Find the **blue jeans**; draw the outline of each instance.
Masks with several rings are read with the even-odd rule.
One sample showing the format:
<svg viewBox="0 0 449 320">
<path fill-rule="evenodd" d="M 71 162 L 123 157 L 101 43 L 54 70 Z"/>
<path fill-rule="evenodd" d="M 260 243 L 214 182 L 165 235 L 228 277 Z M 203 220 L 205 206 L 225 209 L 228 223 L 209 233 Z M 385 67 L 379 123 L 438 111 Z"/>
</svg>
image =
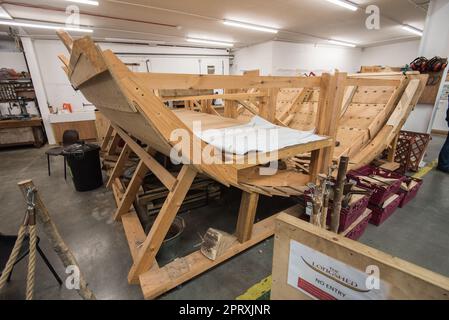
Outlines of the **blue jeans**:
<svg viewBox="0 0 449 320">
<path fill-rule="evenodd" d="M 445 171 L 449 173 L 449 133 L 444 144 L 440 152 L 439 156 L 438 165 L 438 169 Z"/>
</svg>

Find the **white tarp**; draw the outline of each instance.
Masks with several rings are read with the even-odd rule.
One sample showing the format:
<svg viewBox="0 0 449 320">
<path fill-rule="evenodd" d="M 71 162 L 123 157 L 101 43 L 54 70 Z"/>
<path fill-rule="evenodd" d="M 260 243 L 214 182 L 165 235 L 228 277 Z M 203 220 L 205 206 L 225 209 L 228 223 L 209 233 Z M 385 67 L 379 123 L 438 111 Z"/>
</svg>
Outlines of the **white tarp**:
<svg viewBox="0 0 449 320">
<path fill-rule="evenodd" d="M 203 131 L 194 131 L 194 134 L 202 140 L 227 153 L 242 155 L 252 151 L 265 152 L 269 152 L 282 149 L 290 146 L 304 144 L 314 141 L 325 139 L 324 137 L 317 135 L 310 131 L 302 131 L 276 125 L 258 116 L 254 116 L 247 124 L 220 129 L 211 129 Z"/>
</svg>

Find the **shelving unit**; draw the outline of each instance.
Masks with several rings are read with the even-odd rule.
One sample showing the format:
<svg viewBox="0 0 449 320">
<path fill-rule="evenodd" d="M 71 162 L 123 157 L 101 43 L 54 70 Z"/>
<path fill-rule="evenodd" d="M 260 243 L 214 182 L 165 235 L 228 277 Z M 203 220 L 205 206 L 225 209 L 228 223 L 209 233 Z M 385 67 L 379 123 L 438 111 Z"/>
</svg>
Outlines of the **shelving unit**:
<svg viewBox="0 0 449 320">
<path fill-rule="evenodd" d="M 37 106 L 37 102 L 33 84 L 31 78 L 20 78 L 16 79 L 0 79 L 0 103 L 9 104 L 9 110 L 16 103 L 20 109 L 20 114 L 14 115 L 10 113 L 5 115 L 0 113 L 0 146 L 33 145 L 38 148 L 43 145 L 45 141 L 45 136 L 40 115 L 31 117 L 26 108 L 27 103 L 32 102 Z"/>
</svg>

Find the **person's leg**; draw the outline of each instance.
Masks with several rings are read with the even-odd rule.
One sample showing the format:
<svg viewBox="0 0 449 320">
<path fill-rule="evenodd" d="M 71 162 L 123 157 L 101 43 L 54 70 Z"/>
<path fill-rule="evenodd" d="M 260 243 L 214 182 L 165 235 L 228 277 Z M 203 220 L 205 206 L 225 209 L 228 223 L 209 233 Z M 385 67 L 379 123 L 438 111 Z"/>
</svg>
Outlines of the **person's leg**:
<svg viewBox="0 0 449 320">
<path fill-rule="evenodd" d="M 449 173 L 449 133 L 444 144 L 440 152 L 438 162 L 438 169 Z"/>
</svg>

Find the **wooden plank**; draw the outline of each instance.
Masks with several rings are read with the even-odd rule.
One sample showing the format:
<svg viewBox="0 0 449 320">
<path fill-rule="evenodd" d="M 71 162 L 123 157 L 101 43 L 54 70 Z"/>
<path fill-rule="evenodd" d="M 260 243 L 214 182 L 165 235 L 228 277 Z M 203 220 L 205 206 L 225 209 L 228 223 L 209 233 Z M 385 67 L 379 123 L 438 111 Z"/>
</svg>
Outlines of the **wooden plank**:
<svg viewBox="0 0 449 320">
<path fill-rule="evenodd" d="M 238 115 L 237 109 L 237 105 L 236 101 L 230 100 L 225 100 L 224 103 L 224 117 L 236 119 Z M 225 89 L 225 94 L 235 94 L 235 92 L 236 90 L 227 89 L 226 91 Z"/>
<path fill-rule="evenodd" d="M 110 124 L 110 122 L 99 110 L 95 111 L 95 125 L 97 133 L 97 134 L 98 141 L 101 145 L 105 137 Z"/>
<path fill-rule="evenodd" d="M 251 155 L 239 156 L 234 156 L 234 162 L 228 162 L 234 167 L 238 170 L 256 166 L 260 164 L 263 164 L 280 159 L 285 159 L 300 154 L 312 151 L 317 150 L 331 146 L 334 142 L 332 139 L 325 137 L 325 139 L 306 143 L 285 148 L 271 152 L 261 153 L 255 157 L 255 163 L 247 163 L 250 162 L 246 159 L 254 159 Z M 246 158 L 241 160 L 240 157 Z"/>
<path fill-rule="evenodd" d="M 34 117 L 28 120 L 1 120 L 0 123 L 0 129 L 9 128 L 33 127 L 41 127 L 42 125 L 42 119 L 39 117 Z"/>
<path fill-rule="evenodd" d="M 142 183 L 144 177 L 149 170 L 145 164 L 141 159 L 136 168 L 132 178 L 129 183 L 126 190 L 124 195 L 114 215 L 114 220 L 120 220 L 122 215 L 128 212 L 130 208 L 136 197 L 138 191 Z"/>
<path fill-rule="evenodd" d="M 303 102 L 309 97 L 310 97 L 312 89 L 310 88 L 303 88 L 296 96 L 291 102 L 287 108 L 278 116 L 278 119 L 288 124 L 287 120 L 288 116 L 293 114 L 294 113 L 297 106 Z"/>
<path fill-rule="evenodd" d="M 344 264 L 365 273 L 368 266 L 377 266 L 381 282 L 386 285 L 386 298 L 403 300 L 410 299 L 449 299 L 449 278 L 440 275 L 355 241 L 317 227 L 299 219 L 281 213 L 276 221 L 276 227 L 274 248 L 271 299 L 275 300 L 282 299 L 310 299 L 310 297 L 287 283 L 288 270 L 291 240 L 295 241 Z M 347 293 L 356 292 L 347 285 L 344 290 Z M 335 283 L 328 277 L 320 277 L 330 284 Z M 348 274 L 348 269 L 335 271 L 339 274 Z M 362 288 L 365 283 L 359 283 L 358 288 Z M 335 264 L 328 267 L 338 268 Z M 366 278 L 371 274 L 366 273 Z"/>
<path fill-rule="evenodd" d="M 145 165 L 167 188 L 167 189 L 172 190 L 177 180 L 172 176 L 170 172 L 168 171 L 152 157 L 142 148 L 128 135 L 121 129 L 117 125 L 112 125 L 120 137 L 125 141 L 127 145 L 141 160 Z"/>
<path fill-rule="evenodd" d="M 64 55 L 63 54 L 59 54 L 58 57 L 60 61 L 65 65 L 63 66 L 67 68 L 68 71 L 69 69 L 69 62 L 68 58 Z"/>
<path fill-rule="evenodd" d="M 129 273 L 128 278 L 129 283 L 137 283 L 140 275 L 151 268 L 156 255 L 159 250 L 180 207 L 197 173 L 197 172 L 192 166 L 184 165 L 181 170 L 177 178 L 177 183 L 174 188 L 167 197 L 143 244 L 141 249 L 140 249 L 138 258 L 133 265 Z"/>
<path fill-rule="evenodd" d="M 131 148 L 126 144 L 125 144 L 116 163 L 116 164 L 109 177 L 109 179 L 106 185 L 107 189 L 111 187 L 113 181 L 122 174 L 124 167 L 128 160 L 131 152 Z"/>
<path fill-rule="evenodd" d="M 62 30 L 57 30 L 56 32 L 58 37 L 61 39 L 68 52 L 71 53 L 73 45 L 73 40 L 68 33 Z"/>
<path fill-rule="evenodd" d="M 169 97 L 164 97 L 163 96 L 162 101 L 166 102 L 167 101 L 186 101 L 207 100 L 219 99 L 228 100 L 236 100 L 257 99 L 258 97 L 262 97 L 266 95 L 259 93 L 227 93 L 225 94 L 217 94 L 207 95 L 191 96 Z"/>
<path fill-rule="evenodd" d="M 139 280 L 145 299 L 153 299 L 162 294 L 197 276 L 256 244 L 273 235 L 274 231 L 274 225 L 275 215 L 254 224 L 253 230 L 251 239 L 243 243 L 237 242 L 229 248 L 220 256 L 214 261 L 207 258 L 199 250 L 192 253 L 185 257 L 176 259 L 158 270 L 155 271 L 151 270 L 141 275 Z"/>
<path fill-rule="evenodd" d="M 349 86 L 348 88 L 347 86 L 343 99 L 343 101 L 340 115 L 341 115 L 342 118 L 345 114 L 352 101 L 354 95 L 357 89 L 357 87 L 355 86 Z"/>
<path fill-rule="evenodd" d="M 219 113 L 211 103 L 208 103 L 207 106 L 208 113 L 213 115 L 220 116 L 221 118 L 221 114 L 219 114 Z"/>
<path fill-rule="evenodd" d="M 267 95 L 269 97 L 261 99 L 259 103 L 259 116 L 267 120 L 267 121 L 274 122 L 275 120 L 276 109 L 277 97 L 279 92 L 279 88 L 269 88 L 271 89 L 266 89 Z"/>
<path fill-rule="evenodd" d="M 127 213 L 122 216 L 122 221 L 125 233 L 130 250 L 131 256 L 135 262 L 138 256 L 138 252 L 141 246 L 145 240 L 146 236 L 139 219 L 137 215 L 134 211 L 130 211 L 132 212 Z"/>
<path fill-rule="evenodd" d="M 327 102 L 328 108 L 326 111 L 326 126 L 325 130 L 322 134 L 330 137 L 336 142 L 337 131 L 341 114 L 341 110 L 345 89 L 344 83 L 347 78 L 347 74 L 338 72 L 331 79 L 330 86 L 330 90 L 328 91 Z M 324 150 L 323 161 L 320 169 L 322 173 L 327 173 L 327 169 L 331 164 L 333 158 L 335 143 L 329 147 Z"/>
<path fill-rule="evenodd" d="M 315 126 L 317 134 L 322 134 L 326 131 L 326 127 L 327 121 L 326 122 L 327 96 L 329 93 L 330 87 L 329 89 L 331 77 L 330 74 L 324 73 L 321 78 L 320 92 L 319 97 L 317 113 L 316 122 Z M 320 148 L 312 151 L 311 155 L 310 170 L 309 168 L 310 178 L 311 182 L 315 182 L 322 168 L 323 161 L 324 155 L 324 150 Z"/>
<path fill-rule="evenodd" d="M 113 181 L 112 185 L 112 189 L 115 202 L 117 207 L 119 206 L 122 198 L 125 191 L 123 187 L 123 185 L 120 179 L 118 178 L 117 178 Z"/>
<path fill-rule="evenodd" d="M 395 158 L 396 151 L 397 149 L 397 145 L 399 137 L 399 132 L 393 140 L 389 147 L 388 151 L 387 160 L 390 162 L 394 162 Z"/>
<path fill-rule="evenodd" d="M 112 138 L 112 140 L 107 151 L 107 155 L 111 156 L 116 154 L 116 150 L 121 139 L 119 134 L 117 134 L 117 130 L 115 134 Z"/>
<path fill-rule="evenodd" d="M 112 139 L 113 128 L 110 123 L 109 125 L 104 138 L 101 145 L 101 151 L 105 152 L 107 150 L 111 137 Z"/>
<path fill-rule="evenodd" d="M 259 198 L 259 193 L 250 193 L 243 191 L 239 210 L 238 217 L 236 232 L 236 236 L 239 242 L 244 243 L 242 242 L 248 241 L 251 237 L 257 206 Z"/>
<path fill-rule="evenodd" d="M 387 87 L 389 86 L 396 87 L 400 84 L 401 80 L 393 79 L 385 79 L 363 78 L 352 78 L 348 77 L 345 82 L 347 87 L 348 86 L 358 86 Z"/>
<path fill-rule="evenodd" d="M 233 75 L 204 75 L 182 74 L 152 73 L 133 73 L 139 83 L 149 89 L 231 89 L 254 88 L 287 88 L 320 87 L 320 77 L 290 77 L 268 76 L 259 76 L 247 75 L 243 76 Z"/>
<path fill-rule="evenodd" d="M 258 115 L 259 111 L 257 105 L 256 107 L 253 103 L 246 101 L 240 100 L 236 101 L 247 110 L 254 115 Z"/>
</svg>

